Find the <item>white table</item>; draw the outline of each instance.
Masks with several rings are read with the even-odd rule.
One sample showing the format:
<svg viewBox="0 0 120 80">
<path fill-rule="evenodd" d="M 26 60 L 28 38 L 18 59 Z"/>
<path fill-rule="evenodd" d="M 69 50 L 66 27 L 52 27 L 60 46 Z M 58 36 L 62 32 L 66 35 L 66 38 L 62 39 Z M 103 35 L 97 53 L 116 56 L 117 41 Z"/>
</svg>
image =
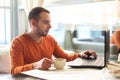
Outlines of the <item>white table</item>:
<svg viewBox="0 0 120 80">
<path fill-rule="evenodd" d="M 99 69 L 93 69 L 85 68 L 79 69 L 81 68 L 77 69 L 66 67 L 65 67 L 64 70 L 56 70 L 55 68 L 51 68 L 51 69 L 46 71 L 40 70 L 29 70 L 31 71 L 21 72 L 24 74 L 40 78 L 50 80 L 120 80 L 120 79 L 118 79 L 112 76 L 106 68 L 102 69 L 103 70 Z"/>
</svg>

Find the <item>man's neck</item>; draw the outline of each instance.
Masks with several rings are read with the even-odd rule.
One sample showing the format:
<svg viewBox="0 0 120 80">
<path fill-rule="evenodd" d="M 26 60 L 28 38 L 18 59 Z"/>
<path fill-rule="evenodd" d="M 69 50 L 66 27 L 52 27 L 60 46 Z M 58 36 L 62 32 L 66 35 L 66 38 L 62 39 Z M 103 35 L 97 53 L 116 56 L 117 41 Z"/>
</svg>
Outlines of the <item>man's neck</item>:
<svg viewBox="0 0 120 80">
<path fill-rule="evenodd" d="M 27 32 L 26 34 L 31 38 L 37 42 L 39 43 L 41 39 L 41 37 L 36 35 L 37 34 L 30 33 L 32 32 Z"/>
</svg>

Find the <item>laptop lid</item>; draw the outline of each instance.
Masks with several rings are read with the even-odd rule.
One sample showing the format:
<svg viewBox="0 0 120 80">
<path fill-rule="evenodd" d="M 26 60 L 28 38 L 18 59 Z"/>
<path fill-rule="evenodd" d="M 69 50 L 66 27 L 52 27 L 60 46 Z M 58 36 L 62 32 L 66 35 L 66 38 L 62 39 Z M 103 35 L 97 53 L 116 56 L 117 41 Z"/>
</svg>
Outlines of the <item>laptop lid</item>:
<svg viewBox="0 0 120 80">
<path fill-rule="evenodd" d="M 105 67 L 107 62 L 108 62 L 109 56 L 109 30 L 105 29 L 107 30 L 96 30 L 88 29 L 90 30 L 84 29 L 86 30 L 82 30 L 82 32 L 77 32 L 79 33 L 78 40 L 77 39 L 76 44 L 79 43 L 77 47 L 79 47 L 78 51 L 80 51 L 89 50 L 87 49 L 96 51 L 97 56 L 98 54 L 98 60 L 100 56 L 101 57 L 99 61 L 101 62 L 98 62 L 94 60 L 93 61 L 94 62 L 96 62 L 96 63 L 94 63 L 97 65 L 90 65 L 92 64 L 88 65 L 89 63 L 86 65 L 86 64 L 84 65 L 81 61 L 80 59 L 80 61 L 77 59 L 73 61 L 69 62 L 68 61 L 68 66 L 70 66 L 76 68 L 101 68 Z M 92 62 L 92 61 L 93 60 L 87 60 L 88 62 Z M 86 33 L 86 31 L 89 31 L 89 33 Z M 97 64 L 96 64 L 97 63 L 99 63 Z"/>
</svg>

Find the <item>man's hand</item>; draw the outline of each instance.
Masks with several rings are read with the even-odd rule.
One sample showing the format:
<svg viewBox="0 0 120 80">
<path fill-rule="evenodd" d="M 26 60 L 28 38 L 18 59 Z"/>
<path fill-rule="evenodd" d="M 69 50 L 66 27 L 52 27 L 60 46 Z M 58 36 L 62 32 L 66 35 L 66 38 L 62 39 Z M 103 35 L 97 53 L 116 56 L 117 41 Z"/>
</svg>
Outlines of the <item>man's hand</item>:
<svg viewBox="0 0 120 80">
<path fill-rule="evenodd" d="M 48 70 L 51 66 L 52 62 L 53 63 L 52 59 L 44 58 L 40 60 L 41 61 L 35 62 L 33 65 L 34 70 L 35 69 Z"/>
<path fill-rule="evenodd" d="M 79 53 L 79 57 L 84 58 L 88 58 L 89 56 L 93 56 L 96 60 L 97 57 L 96 52 L 91 50 L 85 50 L 87 51 L 82 51 L 84 52 Z"/>
</svg>

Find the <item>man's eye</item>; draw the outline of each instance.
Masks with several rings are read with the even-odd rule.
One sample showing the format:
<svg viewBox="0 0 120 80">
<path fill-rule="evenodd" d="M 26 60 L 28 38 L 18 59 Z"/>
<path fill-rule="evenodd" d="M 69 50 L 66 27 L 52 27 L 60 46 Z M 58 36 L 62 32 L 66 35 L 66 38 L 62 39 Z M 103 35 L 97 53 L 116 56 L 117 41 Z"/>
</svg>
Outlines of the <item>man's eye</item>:
<svg viewBox="0 0 120 80">
<path fill-rule="evenodd" d="M 48 24 L 50 22 L 48 21 L 43 21 L 44 24 Z"/>
</svg>

